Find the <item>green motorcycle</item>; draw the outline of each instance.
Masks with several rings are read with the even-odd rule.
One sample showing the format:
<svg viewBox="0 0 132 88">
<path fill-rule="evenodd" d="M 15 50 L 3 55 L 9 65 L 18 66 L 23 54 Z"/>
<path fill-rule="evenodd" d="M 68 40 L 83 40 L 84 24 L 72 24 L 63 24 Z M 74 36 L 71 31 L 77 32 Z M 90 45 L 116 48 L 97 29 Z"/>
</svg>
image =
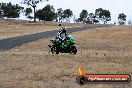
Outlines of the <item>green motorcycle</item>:
<svg viewBox="0 0 132 88">
<path fill-rule="evenodd" d="M 50 50 L 52 54 L 57 53 L 55 54 L 64 53 L 76 54 L 77 53 L 77 49 L 75 45 L 76 45 L 76 43 L 75 39 L 71 36 L 70 37 L 66 37 L 66 39 L 62 42 L 60 42 L 58 38 L 57 38 L 50 40 L 52 44 L 47 46 L 51 47 L 50 48 Z"/>
</svg>

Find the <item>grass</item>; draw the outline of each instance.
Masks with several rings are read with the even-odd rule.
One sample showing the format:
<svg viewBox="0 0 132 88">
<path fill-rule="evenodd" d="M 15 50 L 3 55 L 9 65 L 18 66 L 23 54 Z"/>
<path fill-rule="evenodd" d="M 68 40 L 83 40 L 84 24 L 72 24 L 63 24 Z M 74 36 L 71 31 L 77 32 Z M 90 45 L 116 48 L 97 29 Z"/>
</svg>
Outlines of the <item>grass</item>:
<svg viewBox="0 0 132 88">
<path fill-rule="evenodd" d="M 88 74 L 111 74 L 115 74 L 117 73 L 124 74 L 124 73 L 132 75 L 132 60 L 131 62 L 132 54 L 132 36 L 131 38 L 132 32 L 132 27 L 130 26 L 113 26 L 115 27 L 108 28 L 104 28 L 93 30 L 87 30 L 79 32 L 72 33 L 72 34 L 75 38 L 77 41 L 77 47 L 78 51 L 77 55 L 64 54 L 56 55 L 52 55 L 48 53 L 48 48 L 49 40 L 52 38 L 42 39 L 21 45 L 16 47 L 11 50 L 5 52 L 1 52 L 0 55 L 0 87 L 7 88 L 81 88 L 131 88 L 132 84 L 89 84 L 82 86 L 76 84 L 76 81 L 77 69 L 79 65 L 83 65 L 86 70 Z"/>
</svg>

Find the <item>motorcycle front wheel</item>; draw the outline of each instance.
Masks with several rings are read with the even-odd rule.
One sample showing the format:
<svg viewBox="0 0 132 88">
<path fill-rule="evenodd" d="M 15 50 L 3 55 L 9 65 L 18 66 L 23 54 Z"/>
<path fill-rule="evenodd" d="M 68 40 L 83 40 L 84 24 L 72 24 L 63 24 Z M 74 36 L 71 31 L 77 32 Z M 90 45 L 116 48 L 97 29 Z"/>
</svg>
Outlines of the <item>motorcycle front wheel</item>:
<svg viewBox="0 0 132 88">
<path fill-rule="evenodd" d="M 76 54 L 77 52 L 77 50 L 75 46 L 71 46 L 71 50 L 70 54 Z"/>
</svg>

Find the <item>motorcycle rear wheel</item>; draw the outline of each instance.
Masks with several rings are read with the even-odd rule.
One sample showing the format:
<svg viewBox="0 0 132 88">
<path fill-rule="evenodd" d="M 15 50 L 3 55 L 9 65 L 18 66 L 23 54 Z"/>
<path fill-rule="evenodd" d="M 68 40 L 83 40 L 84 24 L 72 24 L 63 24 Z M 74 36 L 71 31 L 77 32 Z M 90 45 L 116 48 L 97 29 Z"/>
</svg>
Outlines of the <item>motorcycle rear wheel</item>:
<svg viewBox="0 0 132 88">
<path fill-rule="evenodd" d="M 51 52 L 53 54 L 57 53 L 56 52 L 56 47 L 53 45 L 50 46 Z"/>
</svg>

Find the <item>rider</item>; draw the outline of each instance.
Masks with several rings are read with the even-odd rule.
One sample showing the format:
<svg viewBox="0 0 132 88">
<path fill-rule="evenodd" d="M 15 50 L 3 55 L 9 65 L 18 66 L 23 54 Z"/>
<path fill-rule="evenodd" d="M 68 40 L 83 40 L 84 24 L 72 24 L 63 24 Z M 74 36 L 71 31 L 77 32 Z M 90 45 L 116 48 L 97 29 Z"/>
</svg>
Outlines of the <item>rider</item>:
<svg viewBox="0 0 132 88">
<path fill-rule="evenodd" d="M 65 40 L 67 33 L 66 34 L 67 30 L 66 27 L 61 27 L 63 28 L 59 30 L 57 34 L 57 37 L 61 43 L 62 42 Z"/>
<path fill-rule="evenodd" d="M 66 27 L 61 27 L 63 28 L 59 30 L 56 37 L 60 44 L 62 48 L 67 47 L 69 46 L 71 42 L 75 43 L 75 41 L 73 37 L 71 35 L 67 34 L 67 30 Z"/>
</svg>

